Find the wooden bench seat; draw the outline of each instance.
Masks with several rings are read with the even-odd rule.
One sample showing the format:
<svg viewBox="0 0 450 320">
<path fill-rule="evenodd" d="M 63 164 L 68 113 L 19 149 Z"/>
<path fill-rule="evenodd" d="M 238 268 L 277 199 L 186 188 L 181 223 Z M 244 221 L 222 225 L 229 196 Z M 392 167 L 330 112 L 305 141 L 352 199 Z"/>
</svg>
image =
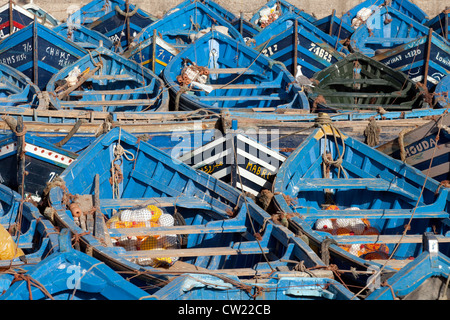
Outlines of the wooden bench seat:
<svg viewBox="0 0 450 320">
<path fill-rule="evenodd" d="M 107 229 L 111 237 L 132 236 L 151 236 L 160 235 L 183 234 L 194 234 L 217 233 L 242 233 L 247 231 L 247 227 L 244 225 L 240 225 L 234 226 L 229 224 L 227 225 L 225 221 L 223 227 L 219 226 L 209 227 L 208 224 L 204 225 L 200 225 L 190 226 L 191 225 L 183 226 L 160 227 L 146 228 L 123 228 L 115 229 L 116 228 Z"/>
<path fill-rule="evenodd" d="M 174 249 L 160 250 L 148 250 L 128 251 L 120 256 L 130 259 L 133 258 L 151 258 L 174 257 L 188 257 L 209 256 L 246 255 L 255 254 L 270 253 L 266 246 L 262 251 L 258 246 L 251 248 L 237 248 L 225 247 L 203 248 Z"/>
</svg>

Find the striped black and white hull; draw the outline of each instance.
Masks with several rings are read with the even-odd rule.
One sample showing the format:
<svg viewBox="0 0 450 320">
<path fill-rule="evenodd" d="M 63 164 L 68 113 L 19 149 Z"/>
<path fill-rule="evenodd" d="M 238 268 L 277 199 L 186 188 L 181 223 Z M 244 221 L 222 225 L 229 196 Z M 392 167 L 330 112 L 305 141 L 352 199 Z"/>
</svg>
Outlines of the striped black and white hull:
<svg viewBox="0 0 450 320">
<path fill-rule="evenodd" d="M 272 183 L 277 172 L 280 166 L 284 161 L 286 157 L 254 139 L 240 133 L 235 134 L 230 133 L 206 144 L 190 152 L 184 154 L 178 159 L 183 162 L 207 173 L 246 192 L 257 196 L 262 189 L 272 190 Z"/>
</svg>

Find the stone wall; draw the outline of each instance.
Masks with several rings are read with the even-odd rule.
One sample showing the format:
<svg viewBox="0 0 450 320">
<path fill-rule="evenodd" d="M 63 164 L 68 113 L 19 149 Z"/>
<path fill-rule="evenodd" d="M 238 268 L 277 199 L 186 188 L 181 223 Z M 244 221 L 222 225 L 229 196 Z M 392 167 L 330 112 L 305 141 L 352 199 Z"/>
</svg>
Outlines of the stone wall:
<svg viewBox="0 0 450 320">
<path fill-rule="evenodd" d="M 338 16 L 350 9 L 357 4 L 362 2 L 362 0 L 325 0 L 327 1 L 313 0 L 308 1 L 302 0 L 291 0 L 290 3 L 303 10 L 314 15 L 319 18 L 329 15 L 335 9 Z M 33 0 L 35 4 L 52 14 L 56 18 L 62 21 L 67 17 L 67 8 L 72 5 L 79 5 L 80 7 L 90 2 L 89 0 L 78 1 L 76 0 Z M 238 16 L 240 12 L 244 13 L 245 18 L 249 19 L 259 8 L 267 2 L 266 0 L 217 0 L 215 1 Z M 165 12 L 183 0 L 130 0 L 130 3 L 136 4 L 142 9 L 156 16 L 160 16 Z M 449 0 L 413 0 L 412 2 L 416 4 L 432 18 L 449 6 Z M 16 3 L 21 4 L 30 2 L 25 0 L 20 0 Z"/>
</svg>

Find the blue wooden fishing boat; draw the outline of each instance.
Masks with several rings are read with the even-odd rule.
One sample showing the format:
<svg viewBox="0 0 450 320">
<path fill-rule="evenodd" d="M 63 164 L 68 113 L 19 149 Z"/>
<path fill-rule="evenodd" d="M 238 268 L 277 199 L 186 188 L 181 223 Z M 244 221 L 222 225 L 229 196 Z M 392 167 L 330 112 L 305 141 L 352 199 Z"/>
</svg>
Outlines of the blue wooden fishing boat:
<svg viewBox="0 0 450 320">
<path fill-rule="evenodd" d="M 337 10 L 333 9 L 332 14 L 324 17 L 313 22 L 312 24 L 317 27 L 324 32 L 339 39 L 344 44 L 348 41 L 355 30 L 350 25 L 346 23 L 340 18 L 336 15 L 336 11 Z"/>
<path fill-rule="evenodd" d="M 274 183 L 274 198 L 281 211 L 294 214 L 289 223 L 289 228 L 298 234 L 305 234 L 309 239 L 309 244 L 315 252 L 320 253 L 325 263 L 337 264 L 338 269 L 365 271 L 356 278 L 349 274 L 341 275 L 348 285 L 352 283 L 364 287 L 361 293 L 377 278 L 382 283 L 423 251 L 422 237 L 425 232 L 433 232 L 439 243 L 442 254 L 449 256 L 449 236 L 448 189 L 442 186 L 435 180 L 427 177 L 420 171 L 343 134 L 329 123 L 324 114 L 319 121 L 315 130 L 289 157 L 280 168 Z"/>
<path fill-rule="evenodd" d="M 165 15 L 166 16 L 178 10 L 182 9 L 190 4 L 195 3 L 200 3 L 206 6 L 213 11 L 218 14 L 223 18 L 227 20 L 244 38 L 251 38 L 255 35 L 259 33 L 262 29 L 244 18 L 242 12 L 238 18 L 234 13 L 233 13 L 228 10 L 216 2 L 209 0 L 185 0 L 178 5 L 169 10 Z"/>
<path fill-rule="evenodd" d="M 269 0 L 266 4 L 259 8 L 255 14 L 251 17 L 250 22 L 259 27 L 264 28 L 266 27 L 283 15 L 289 13 L 294 13 L 311 23 L 317 20 L 313 15 L 307 13 L 303 10 L 298 8 L 287 1 L 283 0 Z"/>
<path fill-rule="evenodd" d="M 341 284 L 335 280 L 323 278 L 297 277 L 288 275 L 279 272 L 274 274 L 269 280 L 241 281 L 237 276 L 231 275 L 224 276 L 205 274 L 184 274 L 174 279 L 164 287 L 152 295 L 152 297 L 161 300 L 267 300 L 275 301 L 276 300 L 351 300 L 354 295 L 346 288 Z M 356 298 L 353 300 L 360 300 Z"/>
<path fill-rule="evenodd" d="M 125 0 L 92 0 L 77 10 L 71 12 L 66 21 L 76 24 L 80 24 L 85 26 L 91 23 L 115 10 L 115 6 L 122 6 L 125 4 Z"/>
<path fill-rule="evenodd" d="M 349 53 L 348 49 L 342 45 L 337 37 L 333 37 L 325 33 L 306 20 L 293 13 L 289 13 L 284 15 L 262 31 L 257 35 L 249 43 L 256 46 L 255 50 L 259 51 L 268 57 L 284 64 L 289 71 L 295 76 L 303 76 L 310 78 L 317 72 L 337 62 Z"/>
<path fill-rule="evenodd" d="M 196 169 L 203 171 L 227 183 L 256 197 L 265 189 L 272 190 L 272 183 L 280 165 L 286 159 L 286 155 L 279 153 L 256 139 L 259 137 L 253 137 L 237 132 L 220 136 L 209 142 L 191 151 L 180 155 L 178 159 L 191 166 Z"/>
<path fill-rule="evenodd" d="M 35 22 L 5 38 L 0 44 L 0 62 L 8 65 L 16 69 L 24 74 L 28 77 L 42 90 L 44 89 L 52 75 L 64 67 L 70 65 L 83 56 L 87 54 L 86 50 L 67 40 L 50 29 L 36 22 Z"/>
<path fill-rule="evenodd" d="M 244 44 L 244 40 L 241 35 L 229 22 L 207 6 L 199 2 L 194 2 L 166 16 L 145 28 L 135 37 L 135 44 L 123 55 L 153 70 L 156 74 L 160 74 L 165 67 L 178 53 L 196 40 L 196 39 L 212 29 L 217 30 Z M 155 47 L 152 42 L 156 42 Z"/>
<path fill-rule="evenodd" d="M 373 58 L 394 69 L 401 71 L 409 76 L 415 82 L 422 85 L 432 92 L 441 79 L 450 73 L 450 47 L 441 36 L 429 29 L 428 35 L 423 36 L 410 42 L 374 56 Z"/>
<path fill-rule="evenodd" d="M 51 181 L 63 171 L 78 155 L 65 149 L 57 146 L 31 133 L 26 133 L 22 126 L 22 131 L 17 132 L 18 126 L 17 122 L 13 119 L 7 119 L 9 124 L 14 128 L 14 132 L 3 136 L 0 141 L 0 174 L 2 183 L 16 191 L 20 191 L 20 186 L 23 185 L 25 193 L 37 197 L 41 196 L 47 183 Z M 18 155 L 22 152 L 24 153 L 23 159 Z M 22 132 L 25 133 L 22 137 Z"/>
<path fill-rule="evenodd" d="M 361 25 L 364 24 L 368 16 L 379 8 L 385 7 L 389 10 L 393 9 L 398 11 L 422 24 L 426 22 L 428 18 L 427 14 L 419 7 L 415 4 L 410 1 L 406 0 L 367 0 L 360 3 L 345 13 L 343 14 L 342 18 L 344 22 L 350 25 L 356 29 Z"/>
<path fill-rule="evenodd" d="M 433 105 L 437 108 L 446 108 L 450 107 L 450 94 L 449 96 L 450 88 L 450 75 L 447 75 L 439 82 L 435 89 L 434 94 L 434 99 L 435 105 Z"/>
<path fill-rule="evenodd" d="M 437 16 L 430 20 L 425 23 L 426 26 L 433 29 L 433 30 L 444 38 L 448 42 L 450 42 L 450 26 L 449 22 L 450 18 L 450 7 L 447 7 L 447 8 L 437 15 Z"/>
<path fill-rule="evenodd" d="M 11 0 L 7 1 L 9 2 L 0 7 L 0 39 L 4 39 L 11 34 L 33 23 L 35 19 L 40 23 L 51 29 L 54 25 L 52 19 L 41 18 L 38 12 L 35 14 L 30 10 L 16 4 Z M 37 8 L 35 6 L 29 8 Z"/>
<path fill-rule="evenodd" d="M 114 45 L 110 39 L 104 35 L 98 32 L 85 27 L 80 24 L 71 24 L 63 23 L 53 28 L 53 31 L 67 39 L 75 43 L 79 46 L 87 50 L 92 50 L 102 46 L 111 50 Z"/>
<path fill-rule="evenodd" d="M 168 94 L 164 87 L 164 82 L 149 70 L 134 62 L 124 58 L 105 47 L 98 47 L 72 65 L 62 69 L 51 78 L 47 85 L 47 90 L 50 94 L 50 102 L 55 109 L 76 109 L 112 112 L 129 111 L 139 112 L 156 110 L 163 111 L 168 109 Z"/>
<path fill-rule="evenodd" d="M 433 120 L 429 120 L 427 123 L 416 128 L 407 129 L 400 133 L 399 136 L 387 142 L 377 146 L 378 150 L 394 158 L 402 161 L 416 168 L 432 178 L 442 183 L 449 179 L 450 165 L 450 151 L 448 147 L 450 140 L 450 134 L 445 128 L 450 125 L 450 116 L 443 112 L 440 116 L 435 116 Z"/>
<path fill-rule="evenodd" d="M 0 64 L 0 101 L 3 106 L 10 106 L 30 108 L 36 108 L 39 104 L 39 98 L 41 95 L 41 91 L 29 78 L 19 71 L 5 64 Z"/>
<path fill-rule="evenodd" d="M 24 267 L 28 264 L 35 264 L 45 259 L 50 254 L 58 250 L 58 245 L 57 232 L 52 223 L 41 215 L 37 207 L 30 202 L 24 200 L 20 194 L 0 183 L 0 223 L 2 246 L 0 264 L 0 270 L 5 271 L 12 268 L 20 268 Z"/>
<path fill-rule="evenodd" d="M 207 7 L 211 10 L 213 11 L 224 19 L 230 22 L 234 21 L 237 18 L 235 14 L 228 10 L 217 2 L 210 0 L 186 0 L 181 2 L 177 5 L 171 8 L 168 12 L 164 14 L 163 18 L 177 11 L 182 10 L 186 7 L 192 4 L 197 3 L 195 4 L 200 4 Z"/>
<path fill-rule="evenodd" d="M 139 273 L 137 277 L 150 284 L 161 286 L 172 276 L 187 272 L 230 273 L 246 278 L 271 272 L 277 268 L 284 271 L 290 270 L 302 260 L 307 268 L 324 265 L 302 240 L 296 238 L 285 228 L 271 223 L 268 214 L 236 189 L 201 171 L 192 168 L 122 130 L 115 128 L 95 141 L 60 176 L 60 184 L 50 190 L 49 202 L 55 211 L 56 224 L 70 229 L 73 234 L 79 234 L 82 248 L 87 246 L 92 249 L 93 256 L 121 272 Z M 69 209 L 63 198 L 68 196 L 74 200 Z M 330 277 L 330 270 L 318 271 Z M 113 175 L 109 174 L 110 164 L 114 166 Z M 74 208 L 73 203 L 78 204 L 81 209 Z M 93 204 L 97 209 L 91 214 Z M 69 194 L 78 196 L 73 199 Z M 121 176 L 123 180 L 114 179 Z M 118 154 L 121 149 L 124 153 Z"/>
<path fill-rule="evenodd" d="M 312 81 L 316 84 L 306 89 L 314 111 L 339 112 L 342 110 L 350 110 L 354 109 L 359 110 L 369 109 L 376 110 L 381 107 L 385 110 L 408 110 L 425 107 L 424 91 L 422 87 L 418 86 L 403 73 L 395 70 L 358 52 L 349 55 L 328 68 L 318 72 L 313 76 Z"/>
<path fill-rule="evenodd" d="M 391 49 L 412 41 L 420 37 L 427 36 L 429 32 L 429 28 L 400 12 L 394 9 L 383 6 L 383 7 L 376 9 L 373 13 L 351 36 L 350 45 L 353 51 L 358 51 L 370 57 L 376 55 L 379 51 L 384 50 Z"/>
<path fill-rule="evenodd" d="M 89 28 L 105 35 L 115 44 L 115 51 L 121 53 L 128 48 L 128 46 L 132 43 L 135 36 L 147 26 L 151 24 L 157 20 L 157 18 L 146 12 L 135 5 L 129 4 L 129 1 L 118 1 L 116 0 L 111 11 L 92 22 L 86 25 Z"/>
<path fill-rule="evenodd" d="M 88 255 L 72 248 L 69 230 L 63 229 L 59 237 L 59 250 L 37 264 L 23 268 L 14 280 L 14 274 L 10 274 L 11 284 L 0 296 L 0 300 L 142 300 L 153 299 L 148 297 L 148 293 L 129 282 L 103 263 Z M 31 283 L 39 284 L 30 286 L 26 279 L 32 279 Z M 4 281 L 9 277 L 5 273 L 2 277 Z"/>
<path fill-rule="evenodd" d="M 226 108 L 248 109 L 252 108 L 299 109 L 310 109 L 306 97 L 301 88 L 289 72 L 283 67 L 256 51 L 229 37 L 218 32 L 214 31 L 198 39 L 193 46 L 189 46 L 172 59 L 163 71 L 162 76 L 169 88 L 169 92 L 174 101 L 174 110 L 193 110 L 203 108 L 217 112 Z"/>
<path fill-rule="evenodd" d="M 61 23 L 55 17 L 45 10 L 38 6 L 34 3 L 31 2 L 24 5 L 22 7 L 31 13 L 35 16 L 39 23 L 46 25 L 50 26 L 49 27 L 53 26 L 54 27 L 59 25 Z"/>
<path fill-rule="evenodd" d="M 188 112 L 157 111 L 148 113 L 142 112 L 117 112 L 112 114 L 107 112 L 68 110 L 62 112 L 55 110 L 34 110 L 10 107 L 0 107 L 1 120 L 0 126 L 5 129 L 0 130 L 0 139 L 7 137 L 11 134 L 9 123 L 3 120 L 10 118 L 14 119 L 21 118 L 28 133 L 45 140 L 49 143 L 61 147 L 70 152 L 78 154 L 91 144 L 100 134 L 108 131 L 114 126 L 120 127 L 143 141 L 147 141 L 159 149 L 175 158 L 179 156 L 179 151 L 188 152 L 213 140 L 220 135 L 219 125 L 220 117 L 217 113 L 205 113 L 204 111 Z"/>
<path fill-rule="evenodd" d="M 450 261 L 449 257 L 439 252 L 439 246 L 438 242 L 432 233 L 424 235 L 424 250 L 412 261 L 400 270 L 383 284 L 378 285 L 376 289 L 364 299 L 368 301 L 377 300 L 446 300 L 450 292 L 448 287 L 450 270 Z"/>
<path fill-rule="evenodd" d="M 239 33 L 243 36 L 246 43 L 263 30 L 260 27 L 255 25 L 249 21 L 245 19 L 243 14 L 241 13 L 239 17 L 230 22 L 235 29 L 239 31 Z"/>
</svg>

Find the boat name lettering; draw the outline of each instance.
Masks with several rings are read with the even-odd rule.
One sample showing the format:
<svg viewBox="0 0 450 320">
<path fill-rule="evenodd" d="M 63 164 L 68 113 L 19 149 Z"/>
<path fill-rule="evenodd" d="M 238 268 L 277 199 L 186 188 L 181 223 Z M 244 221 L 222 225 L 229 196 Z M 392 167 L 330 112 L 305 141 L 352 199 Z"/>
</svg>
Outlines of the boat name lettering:
<svg viewBox="0 0 450 320">
<path fill-rule="evenodd" d="M 259 176 L 264 179 L 268 180 L 272 174 L 270 171 L 256 164 L 254 164 L 250 162 L 248 162 L 246 166 L 246 170 L 255 174 L 255 175 Z"/>
<path fill-rule="evenodd" d="M 410 43 L 405 45 L 404 48 L 404 50 L 406 50 L 417 47 L 422 44 L 423 44 L 427 41 L 427 37 L 423 37 L 419 39 Z"/>
<path fill-rule="evenodd" d="M 269 57 L 275 53 L 278 49 L 278 45 L 276 44 L 273 45 L 268 47 L 263 50 L 262 49 L 262 54 L 263 54 L 268 57 Z"/>
<path fill-rule="evenodd" d="M 7 38 L 5 37 L 9 36 L 10 33 L 8 32 L 6 35 L 3 31 L 3 29 L 5 29 L 9 31 L 9 27 L 7 27 L 0 30 L 0 39 Z M 21 30 L 15 26 L 13 28 L 13 33 L 19 30 Z"/>
<path fill-rule="evenodd" d="M 45 49 L 46 53 L 51 56 L 55 56 L 58 57 L 63 60 L 67 60 L 70 58 L 71 54 L 61 50 L 58 48 L 50 47 L 50 46 Z"/>
<path fill-rule="evenodd" d="M 209 174 L 213 173 L 216 169 L 224 165 L 223 164 L 222 162 L 211 165 L 205 165 L 198 169 L 204 172 Z"/>
<path fill-rule="evenodd" d="M 436 56 L 436 61 L 440 62 L 448 66 L 450 66 L 450 61 L 449 57 L 444 57 L 440 56 L 440 55 L 439 51 Z"/>
<path fill-rule="evenodd" d="M 1 63 L 9 65 L 11 64 L 15 64 L 16 63 L 27 59 L 27 55 L 24 53 L 21 54 L 13 55 L 5 57 L 2 57 L 0 60 Z"/>
<path fill-rule="evenodd" d="M 415 49 L 410 51 L 405 55 L 405 58 L 410 58 L 420 55 L 422 51 L 419 49 Z"/>
<path fill-rule="evenodd" d="M 331 61 L 332 55 L 324 49 L 314 43 L 311 43 L 311 45 L 309 49 L 309 51 L 313 52 L 314 54 L 327 61 L 331 63 Z"/>
<path fill-rule="evenodd" d="M 412 58 L 421 54 L 422 52 L 421 50 L 417 48 L 407 52 L 406 54 L 400 54 L 393 57 L 388 58 L 388 60 L 382 62 L 388 66 L 394 63 L 396 63 L 403 60 L 403 58 L 406 59 Z"/>
<path fill-rule="evenodd" d="M 388 66 L 393 63 L 395 63 L 402 60 L 402 56 L 401 55 L 397 55 L 397 56 L 390 58 L 389 59 L 389 60 L 384 62 L 384 64 Z"/>
<path fill-rule="evenodd" d="M 436 140 L 432 138 L 430 138 L 428 142 L 428 140 L 423 140 L 413 145 L 406 147 L 405 150 L 406 157 L 409 157 L 421 152 L 423 152 L 436 146 Z"/>
<path fill-rule="evenodd" d="M 113 34 L 115 35 L 109 36 L 109 39 L 113 42 L 120 41 L 120 38 L 118 34 Z"/>
<path fill-rule="evenodd" d="M 32 47 L 31 43 L 28 42 L 23 44 L 23 48 L 24 52 L 30 52 L 32 51 Z"/>
</svg>

